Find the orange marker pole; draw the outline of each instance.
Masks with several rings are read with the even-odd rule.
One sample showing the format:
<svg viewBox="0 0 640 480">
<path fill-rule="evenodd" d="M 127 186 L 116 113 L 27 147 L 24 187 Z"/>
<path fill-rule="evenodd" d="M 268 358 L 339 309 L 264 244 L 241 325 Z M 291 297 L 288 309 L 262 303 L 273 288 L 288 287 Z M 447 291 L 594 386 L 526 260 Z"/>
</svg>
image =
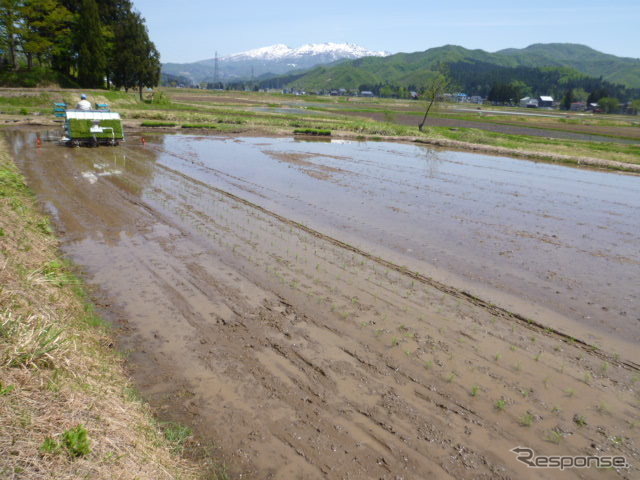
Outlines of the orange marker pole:
<svg viewBox="0 0 640 480">
<path fill-rule="evenodd" d="M 145 141 L 144 137 L 141 137 L 141 143 L 144 145 L 146 145 L 146 141 Z"/>
<path fill-rule="evenodd" d="M 40 148 L 42 146 L 42 142 L 40 138 L 41 137 L 37 137 L 36 143 L 38 148 Z"/>
</svg>

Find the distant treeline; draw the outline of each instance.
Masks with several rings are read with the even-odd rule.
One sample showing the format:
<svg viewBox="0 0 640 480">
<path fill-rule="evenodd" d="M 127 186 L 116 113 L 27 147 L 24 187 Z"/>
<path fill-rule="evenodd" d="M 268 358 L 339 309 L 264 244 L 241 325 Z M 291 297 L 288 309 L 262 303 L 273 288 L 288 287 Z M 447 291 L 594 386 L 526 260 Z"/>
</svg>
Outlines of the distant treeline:
<svg viewBox="0 0 640 480">
<path fill-rule="evenodd" d="M 75 86 L 93 88 L 113 87 L 126 89 L 152 87 L 158 84 L 160 73 L 160 55 L 149 37 L 144 18 L 134 10 L 132 2 L 125 0 L 0 0 L 0 84 L 15 86 L 29 86 L 53 79 L 66 86 Z"/>
<path fill-rule="evenodd" d="M 542 95 L 548 95 L 560 99 L 570 90 L 582 91 L 592 94 L 593 101 L 603 97 L 613 97 L 626 102 L 640 97 L 640 89 L 633 89 L 606 81 L 601 78 L 590 77 L 571 68 L 549 67 L 503 67 L 488 63 L 478 62 L 457 62 L 448 64 L 449 76 L 456 87 L 469 95 L 477 95 L 488 98 L 492 101 L 502 102 L 515 101 L 526 96 L 536 97 Z"/>
<path fill-rule="evenodd" d="M 595 101 L 604 97 L 612 97 L 624 102 L 640 98 L 640 89 L 635 89 L 584 74 L 570 67 L 508 67 L 480 61 L 467 61 L 440 63 L 432 68 L 445 73 L 449 77 L 451 93 L 462 92 L 470 96 L 479 96 L 496 102 L 513 103 L 526 96 L 536 97 L 542 95 L 549 95 L 559 99 L 564 98 L 568 92 L 573 92 L 573 99 L 585 101 Z M 421 94 L 428 78 L 435 70 L 423 70 L 424 83 L 393 81 L 358 84 L 357 91 L 371 91 L 375 96 L 401 98 L 410 98 L 412 90 Z M 258 88 L 287 88 L 298 83 L 304 83 L 309 72 L 297 72 L 276 77 L 257 82 Z M 339 80 L 323 90 L 325 94 L 328 90 L 342 88 Z M 241 81 L 233 85 L 239 89 L 245 86 Z M 358 67 L 350 67 L 355 74 Z M 316 68 L 311 74 L 321 70 Z"/>
</svg>

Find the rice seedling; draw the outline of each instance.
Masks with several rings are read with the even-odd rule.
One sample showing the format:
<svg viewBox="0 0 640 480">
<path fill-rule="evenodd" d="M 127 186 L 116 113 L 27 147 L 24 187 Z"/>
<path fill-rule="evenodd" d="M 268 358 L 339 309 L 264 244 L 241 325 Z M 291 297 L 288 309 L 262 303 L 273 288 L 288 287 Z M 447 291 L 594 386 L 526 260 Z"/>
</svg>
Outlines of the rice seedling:
<svg viewBox="0 0 640 480">
<path fill-rule="evenodd" d="M 535 418 L 531 413 L 527 412 L 519 419 L 519 423 L 521 426 L 530 427 L 533 423 L 535 419 Z"/>
<path fill-rule="evenodd" d="M 545 436 L 546 441 L 551 443 L 558 444 L 562 441 L 563 437 L 562 433 L 561 433 L 556 430 L 550 430 Z"/>
<path fill-rule="evenodd" d="M 586 418 L 582 415 L 575 414 L 573 417 L 573 420 L 575 424 L 581 427 L 586 426 L 587 424 Z"/>
</svg>

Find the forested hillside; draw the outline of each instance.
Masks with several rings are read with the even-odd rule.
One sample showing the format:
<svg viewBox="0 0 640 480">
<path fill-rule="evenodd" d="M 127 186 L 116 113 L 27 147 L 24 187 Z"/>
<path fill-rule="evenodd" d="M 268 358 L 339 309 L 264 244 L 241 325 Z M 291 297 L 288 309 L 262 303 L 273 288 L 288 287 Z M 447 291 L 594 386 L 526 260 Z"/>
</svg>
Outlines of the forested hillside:
<svg viewBox="0 0 640 480">
<path fill-rule="evenodd" d="M 603 80 L 633 88 L 640 88 L 640 59 L 619 57 L 597 51 L 584 45 L 552 43 L 554 44 L 535 44 L 523 49 L 506 49 L 495 53 L 510 58 L 516 61 L 518 65 L 533 67 L 546 67 L 550 66 L 563 67 L 570 67 L 580 72 L 593 77 L 602 77 Z"/>
<path fill-rule="evenodd" d="M 420 91 L 435 71 L 445 71 L 452 81 L 452 88 L 472 95 L 489 96 L 493 88 L 509 86 L 512 93 L 511 98 L 519 98 L 528 95 L 552 95 L 557 98 L 574 89 L 588 94 L 598 91 L 600 96 L 612 96 L 624 101 L 640 97 L 640 61 L 615 57 L 601 53 L 584 46 L 568 44 L 551 44 L 547 45 L 536 45 L 520 50 L 513 49 L 495 53 L 449 45 L 415 53 L 401 53 L 382 58 L 369 57 L 282 76 L 263 81 L 260 86 L 273 88 L 290 87 L 311 90 L 327 90 L 341 88 L 356 90 L 370 90 L 377 94 L 391 93 L 396 96 L 408 95 L 411 90 Z M 639 80 L 626 83 L 616 80 L 617 76 L 611 74 L 614 70 L 633 80 L 636 72 Z"/>
<path fill-rule="evenodd" d="M 157 86 L 160 72 L 160 55 L 149 37 L 144 18 L 134 10 L 132 2 L 125 0 L 0 0 L 0 86 L 34 86 L 55 83 L 65 86 L 73 86 L 97 88 L 113 86 L 127 89 Z"/>
</svg>

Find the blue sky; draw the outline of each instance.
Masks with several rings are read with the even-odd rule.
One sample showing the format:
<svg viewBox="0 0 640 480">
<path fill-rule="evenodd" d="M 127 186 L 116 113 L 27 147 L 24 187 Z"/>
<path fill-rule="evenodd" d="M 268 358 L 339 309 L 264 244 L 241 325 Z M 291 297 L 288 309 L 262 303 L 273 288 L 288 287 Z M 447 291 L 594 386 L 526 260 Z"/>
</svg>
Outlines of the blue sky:
<svg viewBox="0 0 640 480">
<path fill-rule="evenodd" d="M 510 47 L 522 48 L 533 43 L 568 42 L 585 44 L 603 52 L 640 59 L 640 0 L 542 0 L 522 2 L 517 0 L 458 0 L 453 2 L 428 0 L 379 3 L 359 0 L 279 1 L 133 0 L 135 7 L 146 18 L 151 37 L 160 51 L 163 62 L 191 62 L 213 57 L 216 50 L 221 56 L 263 46 L 282 43 L 295 47 L 308 43 L 335 42 L 355 43 L 373 50 L 385 50 L 394 53 L 420 51 L 446 44 L 452 44 L 492 51 Z"/>
</svg>

